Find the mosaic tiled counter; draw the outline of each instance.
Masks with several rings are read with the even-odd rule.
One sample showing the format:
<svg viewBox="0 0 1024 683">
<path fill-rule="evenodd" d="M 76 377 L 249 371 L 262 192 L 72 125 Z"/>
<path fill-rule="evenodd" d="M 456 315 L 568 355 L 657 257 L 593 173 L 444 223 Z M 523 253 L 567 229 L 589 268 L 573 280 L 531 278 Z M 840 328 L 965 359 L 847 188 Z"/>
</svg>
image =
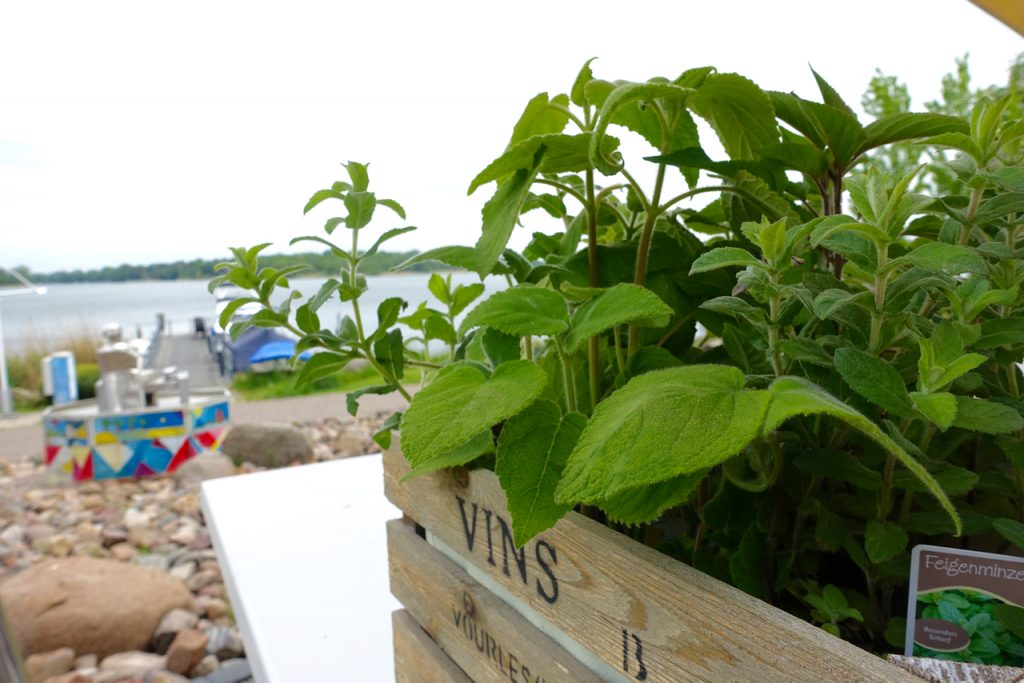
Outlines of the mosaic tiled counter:
<svg viewBox="0 0 1024 683">
<path fill-rule="evenodd" d="M 71 473 L 76 481 L 148 476 L 173 471 L 187 460 L 204 451 L 213 451 L 219 447 L 228 427 L 230 411 L 228 391 L 223 390 L 194 391 L 185 407 L 176 397 L 161 398 L 156 406 L 117 413 L 100 413 L 96 401 L 81 401 L 48 409 L 44 414 L 45 458 L 48 465 Z"/>
</svg>

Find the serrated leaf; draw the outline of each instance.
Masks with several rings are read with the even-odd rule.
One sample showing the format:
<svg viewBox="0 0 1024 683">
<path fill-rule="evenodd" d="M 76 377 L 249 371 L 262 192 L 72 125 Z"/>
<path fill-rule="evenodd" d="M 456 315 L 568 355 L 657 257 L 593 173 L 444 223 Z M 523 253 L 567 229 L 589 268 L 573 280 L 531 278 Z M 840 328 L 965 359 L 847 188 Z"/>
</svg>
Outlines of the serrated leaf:
<svg viewBox="0 0 1024 683">
<path fill-rule="evenodd" d="M 652 485 L 627 490 L 601 501 L 599 505 L 611 521 L 623 524 L 638 525 L 657 520 L 665 511 L 685 503 L 692 497 L 707 471 L 701 471 L 687 474 Z"/>
<path fill-rule="evenodd" d="M 486 290 L 482 283 L 473 283 L 466 285 L 458 285 L 453 292 L 450 310 L 452 316 L 457 316 L 474 301 Z"/>
<path fill-rule="evenodd" d="M 983 399 L 963 396 L 957 396 L 957 413 L 952 425 L 959 428 L 993 435 L 1010 433 L 1024 428 L 1024 420 L 1018 412 L 1009 406 Z"/>
<path fill-rule="evenodd" d="M 406 217 L 405 209 L 395 200 L 384 198 L 376 200 L 378 205 L 387 207 L 404 220 Z"/>
<path fill-rule="evenodd" d="M 674 311 L 651 291 L 641 286 L 627 283 L 620 283 L 602 292 L 577 308 L 572 314 L 569 333 L 566 339 L 567 347 L 570 353 L 574 352 L 591 337 L 601 333 L 617 325 L 645 323 L 657 327 L 666 326 Z"/>
<path fill-rule="evenodd" d="M 558 405 L 549 401 L 537 401 L 507 421 L 498 440 L 495 471 L 507 496 L 509 512 L 512 518 L 515 543 L 519 548 L 539 533 L 553 526 L 572 507 L 555 503 L 554 493 L 566 461 L 586 423 L 586 417 L 579 413 L 570 413 L 564 416 Z"/>
<path fill-rule="evenodd" d="M 377 253 L 381 246 L 386 242 L 400 235 L 417 230 L 416 226 L 406 226 L 406 227 L 391 229 L 385 232 L 375 241 L 371 247 L 360 255 L 361 259 L 371 256 Z"/>
<path fill-rule="evenodd" d="M 616 114 L 625 107 L 639 102 L 650 101 L 664 98 L 669 99 L 684 100 L 694 91 L 666 82 L 649 82 L 643 83 L 623 82 L 617 84 L 602 102 L 593 134 L 590 140 L 589 158 L 593 167 L 608 176 L 618 172 L 622 165 L 621 155 L 606 154 L 604 140 L 608 126 L 616 122 Z"/>
<path fill-rule="evenodd" d="M 823 367 L 833 367 L 833 361 L 826 351 L 817 343 L 808 339 L 794 339 L 780 342 L 779 346 L 783 354 L 791 360 L 800 362 L 809 363 Z"/>
<path fill-rule="evenodd" d="M 905 113 L 901 112 L 884 116 L 865 127 L 866 140 L 860 151 L 862 153 L 883 145 L 901 141 L 950 133 L 966 133 L 967 125 L 963 118 L 933 113 Z"/>
<path fill-rule="evenodd" d="M 350 263 L 352 257 L 348 252 L 327 240 L 318 236 L 302 236 L 292 239 L 289 243 L 290 246 L 301 242 L 307 241 L 319 243 L 328 247 L 334 255 Z"/>
<path fill-rule="evenodd" d="M 865 533 L 865 551 L 870 561 L 876 565 L 896 557 L 906 549 L 909 539 L 906 531 L 896 524 L 882 523 L 873 520 L 868 522 Z"/>
<path fill-rule="evenodd" d="M 936 242 L 931 242 L 914 249 L 904 256 L 894 259 L 890 263 L 889 269 L 899 264 L 910 264 L 934 272 L 942 272 L 952 275 L 968 272 L 982 274 L 986 272 L 985 262 L 974 250 L 967 247 Z"/>
<path fill-rule="evenodd" d="M 342 199 L 345 197 L 341 193 L 334 190 L 325 189 L 325 190 L 316 191 L 308 201 L 303 210 L 304 214 L 308 213 L 313 208 L 327 199 L 331 198 Z"/>
<path fill-rule="evenodd" d="M 328 352 L 321 352 L 315 354 L 305 361 L 298 373 L 295 381 L 296 387 L 301 387 L 342 370 L 351 360 L 353 356 L 349 354 L 339 354 Z"/>
<path fill-rule="evenodd" d="M 541 395 L 547 384 L 547 375 L 537 364 L 528 361 L 518 360 L 501 364 L 489 378 L 479 365 L 459 361 L 440 370 L 432 382 L 416 394 L 402 421 L 403 451 L 413 468 L 419 467 L 463 444 L 494 425 L 519 413 Z"/>
<path fill-rule="evenodd" d="M 747 267 L 751 266 L 761 268 L 766 266 L 746 250 L 736 247 L 719 247 L 701 254 L 692 264 L 688 274 L 692 275 L 725 267 Z"/>
<path fill-rule="evenodd" d="M 1024 524 L 1015 520 L 1003 518 L 999 518 L 992 521 L 992 526 L 994 530 L 1007 540 L 1019 548 L 1024 550 Z"/>
<path fill-rule="evenodd" d="M 823 103 L 829 106 L 841 109 L 855 117 L 855 113 L 845 102 L 836 90 L 812 67 L 811 70 L 822 96 Z"/>
<path fill-rule="evenodd" d="M 957 412 L 957 402 L 953 394 L 947 392 L 931 393 L 911 392 L 911 398 L 917 410 L 936 425 L 943 431 L 947 430 L 952 424 Z"/>
<path fill-rule="evenodd" d="M 459 328 L 463 332 L 478 326 L 492 327 L 505 333 L 522 336 L 529 335 L 550 335 L 564 333 L 569 327 L 569 317 L 566 302 L 561 295 L 550 289 L 526 285 L 521 285 L 496 293 L 479 304 L 469 312 Z"/>
<path fill-rule="evenodd" d="M 709 74 L 701 86 L 689 100 L 688 105 L 714 129 L 728 154 L 732 159 L 755 159 L 760 148 L 780 142 L 780 135 L 771 102 L 766 94 L 753 82 L 737 74 Z"/>
<path fill-rule="evenodd" d="M 465 443 L 440 456 L 431 459 L 414 468 L 401 478 L 402 483 L 420 475 L 444 469 L 466 465 L 484 454 L 492 451 L 494 447 L 493 440 L 493 435 L 490 429 L 487 429 Z"/>
<path fill-rule="evenodd" d="M 391 269 L 392 272 L 401 271 L 419 263 L 436 262 L 455 268 L 472 271 L 476 266 L 476 252 L 472 247 L 456 245 L 435 248 L 418 254 L 410 258 Z"/>
<path fill-rule="evenodd" d="M 436 272 L 431 274 L 428 280 L 428 289 L 441 303 L 446 304 L 450 303 L 450 292 L 445 277 Z"/>
<path fill-rule="evenodd" d="M 656 483 L 709 468 L 736 454 L 758 434 L 768 401 L 767 391 L 743 391 L 744 376 L 737 368 L 705 365 L 654 371 L 635 377 L 597 406 L 568 462 L 555 499 L 565 503 L 598 503 L 628 489 Z M 675 425 L 672 430 L 664 429 L 667 424 Z"/>
<path fill-rule="evenodd" d="M 588 104 L 585 92 L 586 85 L 592 80 L 593 74 L 590 65 L 597 57 L 592 57 L 586 61 L 580 70 L 575 80 L 570 94 L 570 98 L 573 104 L 583 107 Z"/>
<path fill-rule="evenodd" d="M 407 305 L 405 301 L 399 297 L 389 297 L 380 303 L 377 308 L 378 324 L 378 329 L 382 331 L 393 326 L 397 321 L 402 311 Z"/>
<path fill-rule="evenodd" d="M 368 164 L 350 161 L 344 164 L 344 165 L 352 183 L 352 190 L 359 192 L 364 192 L 368 187 L 369 182 L 368 173 Z"/>
<path fill-rule="evenodd" d="M 345 220 L 346 227 L 354 229 L 362 228 L 369 224 L 372 219 L 377 202 L 375 196 L 372 192 L 357 192 L 353 191 L 346 194 L 343 199 L 346 207 L 349 213 Z"/>
<path fill-rule="evenodd" d="M 1024 318 L 1018 317 L 985 320 L 981 325 L 981 335 L 972 347 L 980 350 L 991 349 L 1003 346 L 1015 347 L 1024 343 Z"/>
<path fill-rule="evenodd" d="M 488 274 L 494 267 L 503 252 L 517 221 L 522 206 L 529 195 L 530 188 L 539 171 L 539 163 L 535 163 L 533 167 L 517 171 L 500 185 L 495 193 L 482 209 L 482 233 L 476 244 L 473 269 L 482 276 Z"/>
<path fill-rule="evenodd" d="M 375 360 L 386 374 L 385 379 L 401 379 L 404 374 L 404 349 L 402 333 L 400 329 L 391 329 L 387 334 L 375 340 L 372 345 Z"/>
<path fill-rule="evenodd" d="M 401 411 L 393 413 L 381 423 L 379 429 L 371 437 L 376 444 L 383 450 L 387 450 L 391 447 L 392 439 L 392 431 L 398 429 L 402 415 Z"/>
<path fill-rule="evenodd" d="M 855 294 L 846 290 L 836 289 L 826 289 L 818 294 L 813 301 L 813 312 L 816 317 L 823 320 L 829 318 L 837 311 L 850 304 L 863 293 Z"/>
<path fill-rule="evenodd" d="M 961 496 L 971 491 L 979 481 L 979 475 L 964 468 L 955 466 L 947 466 L 932 473 L 935 479 L 947 494 L 955 496 Z M 927 492 L 925 486 L 908 472 L 900 470 L 893 473 L 893 486 L 906 490 L 923 493 Z"/>
<path fill-rule="evenodd" d="M 251 297 L 239 297 L 228 302 L 222 311 L 218 322 L 221 328 L 227 328 L 231 318 L 238 309 L 247 304 L 252 303 L 257 303 L 258 299 Z"/>
<path fill-rule="evenodd" d="M 516 335 L 510 335 L 493 328 L 485 327 L 478 331 L 481 347 L 487 359 L 494 368 L 505 362 L 521 358 L 521 337 Z"/>
<path fill-rule="evenodd" d="M 323 284 L 315 295 L 310 299 L 308 303 L 310 311 L 315 312 L 323 305 L 340 286 L 340 282 L 334 278 L 330 278 Z"/>
<path fill-rule="evenodd" d="M 859 394 L 884 410 L 898 416 L 905 417 L 913 414 L 914 407 L 902 377 L 891 365 L 867 353 L 850 347 L 837 349 L 834 356 L 835 366 L 846 383 Z"/>
<path fill-rule="evenodd" d="M 295 317 L 296 319 L 296 325 L 300 330 L 306 334 L 311 334 L 320 330 L 320 323 L 319 318 L 315 312 L 311 310 L 308 303 L 300 306 L 296 311 Z"/>
<path fill-rule="evenodd" d="M 733 317 L 747 320 L 754 323 L 764 323 L 766 316 L 765 311 L 761 308 L 752 305 L 742 298 L 730 296 L 723 296 L 710 299 L 701 304 L 700 308 Z"/>
<path fill-rule="evenodd" d="M 531 137 L 511 147 L 479 173 L 472 181 L 467 194 L 471 194 L 480 186 L 493 181 L 501 182 L 519 170 L 532 168 L 540 151 L 543 157 L 540 163 L 540 172 L 553 174 L 584 171 L 591 168 L 589 153 L 590 148 L 591 132 L 572 135 L 564 134 L 556 134 Z M 601 140 L 602 153 L 609 154 L 614 152 L 619 142 L 617 138 L 606 136 Z"/>
<path fill-rule="evenodd" d="M 354 390 L 346 394 L 346 407 L 348 412 L 352 417 L 356 416 L 359 408 L 358 399 L 365 395 L 371 394 L 374 395 L 386 395 L 398 391 L 398 384 L 388 384 L 386 385 L 369 386 Z"/>
<path fill-rule="evenodd" d="M 544 92 L 537 95 L 529 101 L 514 127 L 512 136 L 508 144 L 510 148 L 523 141 L 535 136 L 558 133 L 564 129 L 570 119 L 566 110 L 570 101 L 566 95 L 557 95 L 553 98 L 549 98 L 548 94 Z"/>
<path fill-rule="evenodd" d="M 806 379 L 786 376 L 777 378 L 769 387 L 771 399 L 765 418 L 763 433 L 768 434 L 774 431 L 787 419 L 799 415 L 824 414 L 838 419 L 855 428 L 881 446 L 915 476 L 937 500 L 953 521 L 958 533 L 961 529 L 961 522 L 954 506 L 933 476 L 898 443 L 886 434 L 871 420 Z"/>
<path fill-rule="evenodd" d="M 1024 212 L 1024 192 L 1000 193 L 982 202 L 974 218 L 976 223 L 983 224 L 1000 219 L 1010 214 Z"/>
</svg>

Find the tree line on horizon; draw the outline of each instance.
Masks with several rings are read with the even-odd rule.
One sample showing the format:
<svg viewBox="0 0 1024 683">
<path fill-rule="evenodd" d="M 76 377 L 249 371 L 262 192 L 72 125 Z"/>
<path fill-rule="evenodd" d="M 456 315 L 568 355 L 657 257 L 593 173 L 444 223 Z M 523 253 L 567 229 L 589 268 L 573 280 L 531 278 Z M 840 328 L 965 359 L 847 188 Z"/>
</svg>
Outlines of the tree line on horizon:
<svg viewBox="0 0 1024 683">
<path fill-rule="evenodd" d="M 44 273 L 36 272 L 23 265 L 13 268 L 34 283 L 121 282 L 147 280 L 207 280 L 215 275 L 215 266 L 226 259 L 194 259 L 144 265 L 124 264 L 93 269 L 60 270 Z M 303 274 L 314 276 L 338 274 L 339 260 L 329 251 L 291 254 L 260 255 L 261 264 L 276 268 L 299 264 L 306 265 L 308 269 Z M 415 250 L 400 252 L 377 252 L 361 261 L 361 270 L 368 275 L 377 275 L 388 271 L 420 253 Z M 438 268 L 436 263 L 417 263 L 403 269 L 403 272 L 429 272 Z M 0 286 L 20 284 L 12 277 L 0 270 Z"/>
</svg>

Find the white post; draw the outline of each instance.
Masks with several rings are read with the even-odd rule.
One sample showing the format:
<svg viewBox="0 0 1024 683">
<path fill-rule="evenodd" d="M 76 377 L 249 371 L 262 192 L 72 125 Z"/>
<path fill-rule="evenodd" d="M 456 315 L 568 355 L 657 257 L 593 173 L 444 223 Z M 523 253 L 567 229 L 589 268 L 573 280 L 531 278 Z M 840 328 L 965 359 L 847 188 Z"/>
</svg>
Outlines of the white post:
<svg viewBox="0 0 1024 683">
<path fill-rule="evenodd" d="M 13 409 L 9 384 L 4 344 L 2 322 L 2 297 L 0 297 L 0 415 L 12 413 Z"/>
</svg>

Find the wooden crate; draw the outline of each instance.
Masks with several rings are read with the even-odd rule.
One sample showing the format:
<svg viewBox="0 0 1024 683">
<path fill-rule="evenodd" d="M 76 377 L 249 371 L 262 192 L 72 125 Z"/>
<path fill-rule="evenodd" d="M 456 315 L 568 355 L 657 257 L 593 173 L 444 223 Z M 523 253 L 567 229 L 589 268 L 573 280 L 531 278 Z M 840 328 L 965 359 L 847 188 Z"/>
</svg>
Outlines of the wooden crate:
<svg viewBox="0 0 1024 683">
<path fill-rule="evenodd" d="M 409 468 L 401 454 L 394 449 L 384 455 L 385 494 L 408 518 L 388 524 L 392 591 L 429 636 L 470 679 L 478 681 L 573 681 L 604 680 L 665 682 L 688 681 L 917 681 L 921 679 L 778 609 L 573 512 L 518 551 L 514 545 L 504 495 L 493 472 L 478 470 L 435 473 L 400 483 Z M 396 652 L 397 667 L 417 660 Z M 511 654 L 516 656 L 515 672 L 509 668 Z M 400 671 L 400 680 L 418 680 Z M 475 611 L 470 627 L 464 614 Z M 404 648 L 404 640 L 396 639 L 396 648 Z"/>
</svg>

